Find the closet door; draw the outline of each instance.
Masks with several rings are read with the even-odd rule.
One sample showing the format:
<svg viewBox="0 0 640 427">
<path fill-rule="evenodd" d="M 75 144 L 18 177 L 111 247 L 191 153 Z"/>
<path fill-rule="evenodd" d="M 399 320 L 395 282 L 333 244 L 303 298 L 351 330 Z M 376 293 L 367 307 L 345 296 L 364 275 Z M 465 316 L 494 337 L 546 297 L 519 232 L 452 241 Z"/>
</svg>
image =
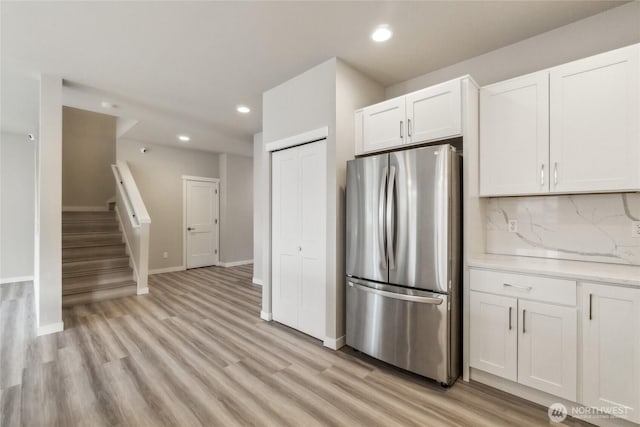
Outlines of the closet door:
<svg viewBox="0 0 640 427">
<path fill-rule="evenodd" d="M 320 339 L 325 339 L 326 249 L 326 218 L 327 206 L 326 187 L 326 140 L 273 153 L 272 158 L 272 296 L 273 319 L 277 321 Z"/>
<path fill-rule="evenodd" d="M 286 149 L 272 154 L 272 307 L 274 320 L 294 328 L 298 329 L 298 313 L 301 287 L 300 240 L 301 218 L 299 197 L 301 193 L 299 177 L 300 173 L 299 148 Z"/>
</svg>

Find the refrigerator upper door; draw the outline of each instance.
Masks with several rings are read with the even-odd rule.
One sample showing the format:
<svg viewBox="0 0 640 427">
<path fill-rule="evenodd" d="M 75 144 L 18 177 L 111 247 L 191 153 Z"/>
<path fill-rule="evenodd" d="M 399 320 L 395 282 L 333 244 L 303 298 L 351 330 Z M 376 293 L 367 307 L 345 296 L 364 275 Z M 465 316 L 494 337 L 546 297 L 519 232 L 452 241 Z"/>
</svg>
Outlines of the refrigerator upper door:
<svg viewBox="0 0 640 427">
<path fill-rule="evenodd" d="M 450 145 L 440 145 L 390 153 L 390 176 L 388 190 L 387 230 L 388 242 L 387 248 L 389 259 L 389 283 L 403 286 L 419 288 L 447 294 L 450 290 L 450 260 L 457 248 L 452 247 L 452 236 L 457 234 L 452 228 L 459 222 L 459 218 L 452 218 L 454 212 L 451 206 L 452 195 L 455 191 L 453 187 L 458 181 L 451 178 L 457 171 L 457 162 L 452 162 L 452 156 L 456 155 Z"/>
<path fill-rule="evenodd" d="M 346 199 L 347 209 L 346 228 L 347 232 L 346 247 L 346 271 L 347 275 L 380 282 L 388 282 L 388 267 L 386 251 L 385 226 L 386 194 L 389 156 L 385 154 L 352 160 L 347 163 L 347 186 Z"/>
</svg>

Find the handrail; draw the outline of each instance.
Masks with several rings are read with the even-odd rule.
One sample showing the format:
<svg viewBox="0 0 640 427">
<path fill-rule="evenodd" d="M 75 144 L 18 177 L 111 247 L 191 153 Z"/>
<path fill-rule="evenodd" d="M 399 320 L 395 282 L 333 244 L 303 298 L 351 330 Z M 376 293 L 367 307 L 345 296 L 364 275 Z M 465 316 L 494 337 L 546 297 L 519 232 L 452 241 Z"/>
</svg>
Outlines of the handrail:
<svg viewBox="0 0 640 427">
<path fill-rule="evenodd" d="M 122 194 L 126 209 L 133 227 L 138 228 L 142 224 L 151 222 L 148 212 L 126 161 L 118 160 L 116 165 L 112 165 L 113 170 L 117 185 Z"/>
<path fill-rule="evenodd" d="M 132 206 L 127 192 L 124 186 L 123 181 L 117 166 L 115 165 L 111 165 L 113 173 L 115 178 L 119 193 L 122 195 L 122 199 L 128 216 L 130 220 L 132 227 L 139 228 L 140 224 L 137 219 Z"/>
</svg>

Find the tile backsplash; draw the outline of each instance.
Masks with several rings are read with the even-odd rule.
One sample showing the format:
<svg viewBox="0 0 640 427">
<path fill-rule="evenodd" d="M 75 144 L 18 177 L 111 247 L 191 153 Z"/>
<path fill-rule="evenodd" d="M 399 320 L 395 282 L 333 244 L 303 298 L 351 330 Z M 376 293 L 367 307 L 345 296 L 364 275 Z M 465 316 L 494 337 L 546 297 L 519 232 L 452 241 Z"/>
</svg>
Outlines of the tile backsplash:
<svg viewBox="0 0 640 427">
<path fill-rule="evenodd" d="M 610 263 L 640 265 L 640 238 L 631 237 L 632 221 L 640 221 L 640 193 L 626 193 L 622 194 L 594 194 L 558 196 L 493 198 L 488 200 L 485 211 L 487 232 L 486 237 L 486 253 L 527 256 Z M 518 232 L 508 232 L 508 220 L 518 220 Z"/>
</svg>

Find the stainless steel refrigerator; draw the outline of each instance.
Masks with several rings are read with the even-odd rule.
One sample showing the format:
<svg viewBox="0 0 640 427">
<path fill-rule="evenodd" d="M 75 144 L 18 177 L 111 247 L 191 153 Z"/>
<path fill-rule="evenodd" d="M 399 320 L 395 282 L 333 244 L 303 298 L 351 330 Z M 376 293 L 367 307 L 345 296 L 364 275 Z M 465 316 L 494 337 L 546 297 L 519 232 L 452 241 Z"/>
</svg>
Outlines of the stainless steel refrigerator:
<svg viewBox="0 0 640 427">
<path fill-rule="evenodd" d="M 460 169 L 461 157 L 452 145 L 445 144 L 399 151 L 352 160 L 347 163 L 346 322 L 346 344 L 373 357 L 448 385 L 454 382 L 460 372 L 461 224 Z"/>
</svg>

